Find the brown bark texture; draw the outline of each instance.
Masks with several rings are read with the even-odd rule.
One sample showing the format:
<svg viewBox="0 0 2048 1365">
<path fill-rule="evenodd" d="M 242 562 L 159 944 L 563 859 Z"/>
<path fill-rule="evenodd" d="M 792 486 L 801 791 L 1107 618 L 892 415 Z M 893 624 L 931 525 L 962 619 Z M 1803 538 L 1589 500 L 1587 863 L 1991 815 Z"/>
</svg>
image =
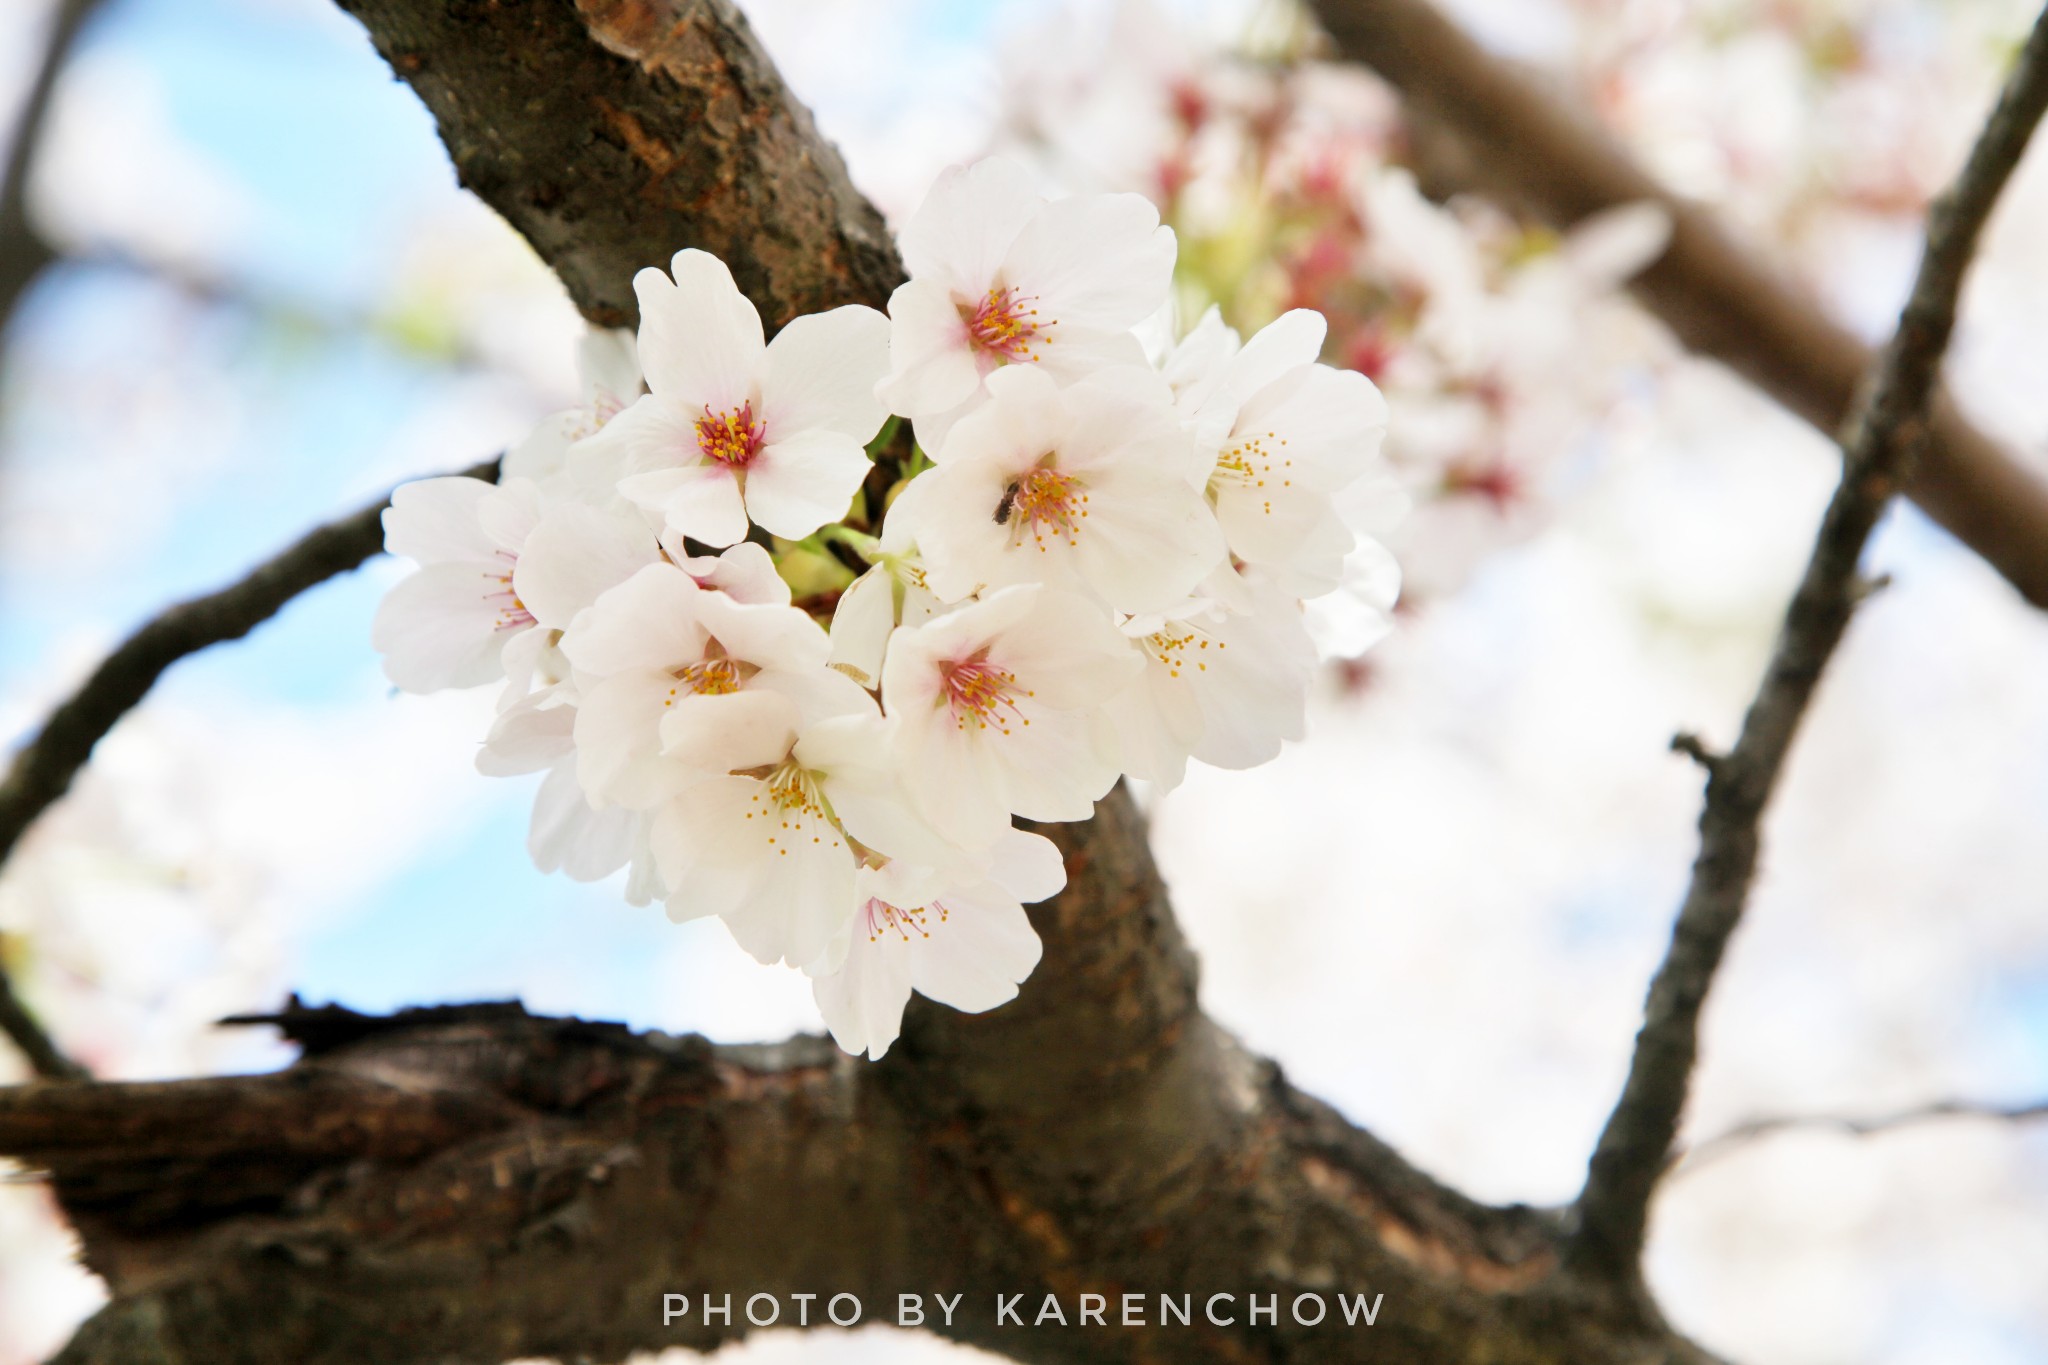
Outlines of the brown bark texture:
<svg viewBox="0 0 2048 1365">
<path fill-rule="evenodd" d="M 532 1357 L 615 1362 L 634 1350 L 712 1346 L 746 1330 L 745 1297 L 776 1294 L 788 1326 L 799 1294 L 860 1297 L 868 1322 L 893 1318 L 898 1293 L 924 1294 L 928 1328 L 1025 1362 L 1374 1362 L 1380 1365 L 1647 1365 L 1713 1359 L 1668 1329 L 1629 1280 L 1573 1269 L 1559 1213 L 1482 1205 L 1439 1184 L 1243 1049 L 1199 1008 L 1196 965 L 1150 857 L 1142 816 L 1119 789 L 1086 825 L 1048 827 L 1067 860 L 1069 889 L 1032 912 L 1046 956 L 1015 1002 L 980 1017 L 914 1002 L 899 1045 L 879 1064 L 848 1059 L 820 1039 L 742 1048 L 529 1015 L 515 1005 L 441 1007 L 381 1019 L 295 1006 L 272 1019 L 304 1052 L 280 1074 L 143 1084 L 43 1081 L 0 1092 L 0 1150 L 47 1173 L 114 1299 L 56 1359 L 64 1365 L 448 1364 Z M 821 305 L 882 301 L 901 275 L 881 226 L 729 4 L 711 0 L 344 0 L 434 112 L 463 180 L 525 233 L 595 321 L 631 320 L 630 275 L 687 244 L 719 252 L 772 323 Z M 1019 1295 L 1027 1322 L 1055 1294 L 1071 1326 L 998 1326 L 996 1295 Z M 1375 1326 L 1342 1326 L 1336 1294 L 1380 1296 Z M 1195 1323 L 1160 1325 L 1160 1295 L 1197 1295 Z M 1298 1327 L 1290 1305 L 1323 1294 L 1334 1322 Z M 1212 1293 L 1236 1294 L 1227 1327 L 1198 1314 Z M 1107 1326 L 1076 1322 L 1085 1293 L 1112 1304 Z M 1146 1328 L 1118 1324 L 1123 1294 L 1144 1295 Z M 731 1293 L 732 1321 L 709 1324 L 694 1305 Z M 690 1295 L 693 1311 L 664 1326 L 664 1295 Z M 1275 1320 L 1250 1320 L 1249 1296 L 1277 1295 Z M 944 1328 L 932 1296 L 967 1296 Z"/>
</svg>

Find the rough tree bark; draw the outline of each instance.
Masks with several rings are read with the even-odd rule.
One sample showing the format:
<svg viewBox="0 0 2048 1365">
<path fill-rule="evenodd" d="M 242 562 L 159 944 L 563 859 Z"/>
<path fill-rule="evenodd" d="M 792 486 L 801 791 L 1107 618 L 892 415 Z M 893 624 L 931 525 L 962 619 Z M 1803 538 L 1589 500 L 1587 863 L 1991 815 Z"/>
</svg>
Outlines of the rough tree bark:
<svg viewBox="0 0 2048 1365">
<path fill-rule="evenodd" d="M 881 214 L 851 185 L 838 152 L 818 135 L 808 110 L 792 98 L 744 19 L 730 3 L 657 4 L 639 0 L 560 0 L 556 3 L 423 3 L 419 0 L 338 0 L 367 26 L 378 50 L 432 111 L 462 183 L 502 214 L 547 260 L 591 323 L 630 326 L 638 317 L 630 277 L 690 246 L 724 258 L 772 332 L 795 316 L 852 301 L 882 306 L 902 271 Z"/>
<path fill-rule="evenodd" d="M 1710 1361 L 1622 1285 L 1568 1267 L 1562 1219 L 1536 1210 L 1486 1207 L 1441 1186 L 1242 1049 L 1199 1010 L 1195 973 L 1130 800 L 1115 792 L 1087 825 L 1056 827 L 1071 887 L 1033 914 L 1047 954 L 1017 1002 L 981 1017 L 916 1004 L 886 1062 L 855 1063 L 815 1040 L 740 1049 L 475 1006 L 382 1020 L 290 1011 L 279 1021 L 306 1055 L 280 1075 L 137 1085 L 51 1081 L 0 1092 L 0 1148 L 47 1172 L 114 1298 L 58 1358 L 65 1365 L 496 1362 L 523 1354 L 614 1361 L 635 1348 L 709 1345 L 745 1330 L 744 1295 L 852 1292 L 882 1316 L 898 1291 L 969 1295 L 946 1334 L 1022 1360 L 1053 1362 L 1379 1362 L 1383 1365 L 1627 1365 Z M 531 237 L 594 320 L 626 320 L 631 272 L 691 243 L 720 252 L 771 320 L 826 303 L 881 302 L 898 275 L 878 222 L 724 0 L 348 0 L 387 56 L 434 110 L 463 179 Z M 1237 1293 L 1231 1326 L 1000 1328 L 992 1312 L 994 1294 L 1058 1295 L 1072 1316 L 1080 1294 L 1153 1295 Z M 1307 1292 L 1384 1295 L 1376 1327 L 1295 1327 L 1286 1305 Z M 736 1294 L 733 1324 L 662 1323 L 662 1294 Z M 1278 1322 L 1250 1322 L 1243 1295 L 1279 1294 Z"/>
<path fill-rule="evenodd" d="M 1059 829 L 1075 885 L 1036 917 L 1048 956 L 1019 1001 L 984 1017 L 921 1008 L 888 1060 L 865 1065 L 814 1039 L 752 1049 L 630 1033 L 618 1026 L 529 1018 L 515 1006 L 457 1007 L 380 1020 L 320 1010 L 279 1016 L 306 1056 L 280 1075 L 136 1085 L 49 1082 L 0 1092 L 0 1145 L 51 1174 L 114 1300 L 58 1358 L 59 1365 L 501 1361 L 522 1355 L 617 1360 L 633 1349 L 712 1346 L 744 1331 L 744 1296 L 814 1294 L 855 1293 L 874 1316 L 893 1312 L 897 1292 L 968 1295 L 947 1335 L 1026 1361 L 1598 1365 L 1712 1358 L 1628 1312 L 1603 1286 L 1563 1273 L 1558 1221 L 1532 1209 L 1489 1209 L 1442 1188 L 1241 1049 L 1198 1010 L 1194 972 L 1129 802 L 1114 796 L 1091 825 Z M 1082 1293 L 1144 1293 L 1151 1327 L 1023 1330 L 995 1325 L 995 1294 L 1058 1295 L 1071 1319 Z M 1285 1308 L 1302 1292 L 1385 1295 L 1375 1328 L 1295 1327 Z M 1233 1327 L 1157 1325 L 1156 1294 L 1235 1292 Z M 662 1294 L 735 1295 L 734 1323 L 662 1322 Z M 1279 1324 L 1246 1322 L 1245 1294 L 1279 1294 Z"/>
</svg>

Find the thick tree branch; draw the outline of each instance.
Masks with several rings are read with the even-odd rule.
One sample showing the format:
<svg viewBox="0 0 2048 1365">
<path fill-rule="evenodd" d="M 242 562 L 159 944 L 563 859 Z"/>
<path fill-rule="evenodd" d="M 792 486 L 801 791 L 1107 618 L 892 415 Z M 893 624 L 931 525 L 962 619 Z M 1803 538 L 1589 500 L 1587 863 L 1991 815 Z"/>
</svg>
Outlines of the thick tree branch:
<svg viewBox="0 0 2048 1365">
<path fill-rule="evenodd" d="M 1836 1114 L 1780 1115 L 1749 1120 L 1673 1153 L 1666 1167 L 1668 1179 L 1685 1175 L 1758 1140 L 1791 1131 L 1821 1129 L 1858 1137 L 1882 1134 L 1943 1119 L 1972 1118 L 2016 1123 L 2048 1118 L 2048 1100 L 2022 1104 L 1999 1104 L 1950 1098 L 1876 1116 L 1861 1117 Z"/>
<path fill-rule="evenodd" d="M 723 258 L 772 331 L 799 314 L 851 301 L 881 306 L 902 274 L 882 216 L 852 187 L 838 153 L 818 135 L 808 111 L 794 99 L 730 0 L 575 0 L 477 5 L 398 0 L 338 0 L 366 25 L 379 50 L 433 112 L 461 181 L 504 216 L 555 269 L 584 315 L 594 324 L 625 327 L 638 318 L 630 277 L 639 267 L 664 266 L 680 248 L 699 247 Z"/>
<path fill-rule="evenodd" d="M 0 1092 L 0 1145 L 47 1172 L 116 1298 L 58 1358 L 58 1365 L 497 1362 L 523 1356 L 608 1360 L 675 1345 L 708 1349 L 747 1331 L 746 1299 L 771 1293 L 791 1326 L 802 1293 L 817 1326 L 832 1294 L 857 1295 L 868 1321 L 893 1318 L 899 1293 L 922 1294 L 932 1329 L 1027 1362 L 1498 1362 L 1502 1365 L 1708 1364 L 1697 1348 L 1610 1317 L 1559 1280 L 1557 1223 L 1527 1210 L 1486 1210 L 1443 1190 L 1210 1030 L 1199 1046 L 1234 1057 L 1235 1084 L 1205 1101 L 1228 1114 L 1178 1180 L 1142 1180 L 1143 1135 L 1120 1153 L 961 1111 L 916 1060 L 866 1065 L 817 1040 L 741 1049 L 522 1014 L 516 1007 L 460 1007 L 383 1020 L 285 1013 L 283 1027 L 305 1039 L 306 1057 L 285 1073 L 147 1085 L 47 1084 Z M 1382 1296 L 1374 1328 L 1299 1327 L 1289 1311 L 1300 1294 L 1316 1294 L 1339 1320 L 1338 1293 Z M 1082 1294 L 1101 1295 L 1117 1324 L 1125 1292 L 1143 1295 L 1145 1328 L 1081 1325 Z M 1053 1294 L 1073 1327 L 1033 1330 L 998 1323 L 996 1295 L 1022 1303 L 1026 1323 Z M 1193 1324 L 1161 1324 L 1158 1295 L 1193 1296 Z M 1277 1295 L 1278 1323 L 1249 1322 L 1250 1295 Z M 705 1320 L 705 1296 L 732 1302 L 731 1322 Z M 1200 1308 L 1216 1292 L 1234 1295 L 1215 1325 Z M 935 1309 L 937 1295 L 965 1295 L 948 1326 Z M 691 1311 L 664 1323 L 667 1294 L 686 1295 Z M 1106 1188 L 1066 1165 L 1077 1152 Z"/>
<path fill-rule="evenodd" d="M 247 634 L 303 591 L 358 566 L 383 548 L 381 517 L 389 496 L 340 520 L 317 528 L 231 586 L 169 608 L 126 639 L 15 755 L 0 789 L 0 868 L 36 818 L 65 793 L 99 741 L 140 701 L 169 667 L 190 654 Z M 61 1052 L 21 1002 L 0 965 L 0 1027 L 27 1056 L 38 1075 L 58 1080 L 84 1074 Z M 496 479 L 496 459 L 463 471 L 473 477 Z"/>
<path fill-rule="evenodd" d="M 1667 957 L 1653 980 L 1628 1079 L 1595 1151 L 1580 1201 L 1576 1256 L 1613 1275 L 1636 1274 L 1650 1199 L 1675 1137 L 1696 1057 L 1700 1009 L 1745 903 L 1758 858 L 1760 820 L 1803 715 L 1860 595 L 1855 571 L 1868 537 L 1902 477 L 1903 468 L 1926 444 L 1930 398 L 1951 332 L 1962 280 L 1982 227 L 2048 104 L 2048 12 L 2044 12 L 1957 180 L 1930 210 L 1925 253 L 1897 330 L 1883 353 L 1854 426 L 1844 443 L 1845 475 L 1824 517 L 1811 559 L 1787 613 L 1766 673 L 1733 748 L 1710 767 L 1700 849 Z"/>
<path fill-rule="evenodd" d="M 1566 227 L 1609 207 L 1638 202 L 1658 202 L 1671 216 L 1675 231 L 1668 250 L 1632 282 L 1632 288 L 1688 347 L 1725 363 L 1830 436 L 1840 431 L 1875 360 L 1868 347 L 1823 314 L 1815 302 L 1735 240 L 1705 207 L 1674 195 L 1641 169 L 1607 133 L 1565 106 L 1516 67 L 1487 53 L 1425 0 L 1311 0 L 1324 26 L 1345 54 L 1373 68 L 1397 88 L 1428 131 L 1449 136 L 1462 177 L 1512 206 Z M 1967 422 L 1944 395 L 1935 395 L 1930 438 L 1904 485 L 1907 496 L 1989 562 L 2037 607 L 2048 607 L 2048 486 Z"/>
</svg>

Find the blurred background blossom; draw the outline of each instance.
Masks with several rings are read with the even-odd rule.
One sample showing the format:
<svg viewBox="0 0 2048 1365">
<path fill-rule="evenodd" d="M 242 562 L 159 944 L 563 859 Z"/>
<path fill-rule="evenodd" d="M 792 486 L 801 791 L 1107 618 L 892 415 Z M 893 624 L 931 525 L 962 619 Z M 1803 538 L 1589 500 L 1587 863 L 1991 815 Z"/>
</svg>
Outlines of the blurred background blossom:
<svg viewBox="0 0 2048 1365">
<path fill-rule="evenodd" d="M 1730 739 L 1833 478 L 1829 445 L 1716 367 L 1688 359 L 1615 288 L 1658 247 L 1656 215 L 1624 211 L 1560 239 L 1464 199 L 1430 200 L 1396 101 L 1369 74 L 1329 61 L 1292 9 L 1244 0 L 955 5 L 939 0 L 749 0 L 744 9 L 865 190 L 900 220 L 942 166 L 997 148 L 1024 155 L 1054 189 L 1138 189 L 1181 234 L 1180 324 L 1213 305 L 1246 330 L 1295 305 L 1331 315 L 1330 361 L 1370 372 L 1389 392 L 1403 488 L 1355 511 L 1367 523 L 1413 504 L 1395 539 L 1410 585 L 1401 628 L 1363 665 L 1328 672 L 1306 742 L 1254 773 L 1201 771 L 1153 809 L 1156 847 L 1204 964 L 1208 1008 L 1312 1090 L 1475 1195 L 1543 1204 L 1569 1198 L 1614 1092 L 1692 852 L 1699 775 L 1665 746 L 1676 729 Z M 427 115 L 326 0 L 105 0 L 62 80 L 32 191 L 35 224 L 66 256 L 21 303 L 0 354 L 0 731 L 13 743 L 130 627 L 404 477 L 473 464 L 573 398 L 574 309 L 511 230 L 458 190 Z M 820 1027 L 801 977 L 755 966 L 712 923 L 683 926 L 531 868 L 524 853 L 525 789 L 472 772 L 484 698 L 393 696 L 366 641 L 391 566 L 376 565 L 306 596 L 247 641 L 183 663 L 113 737 L 0 878 L 0 953 L 61 1040 L 102 1076 L 154 1077 L 277 1066 L 283 1048 L 211 1021 L 300 993 L 365 1008 L 518 994 L 531 1006 L 740 1041 Z M 2048 625 L 1945 533 L 1898 507 L 1873 554 L 1895 581 L 1857 621 L 1792 762 L 1750 917 L 1711 1003 L 1692 1137 L 1768 1112 L 1874 1114 L 1945 1096 L 2022 1102 L 2048 1093 Z M 1673 186 L 1703 198 L 1862 332 L 1885 331 L 1912 270 L 1921 208 L 1957 161 L 2032 10 L 2020 0 L 1462 0 L 1448 7 L 1485 41 L 1578 95 Z M 2048 1359 L 2048 1130 L 1959 1119 L 1862 1139 L 1809 1130 L 1754 1142 L 1674 1180 L 1653 1225 L 1652 1275 L 1678 1327 L 1756 1365 L 2016 1365 Z M 1968 294 L 1953 379 L 1975 416 L 2040 465 L 2045 459 L 2048 178 L 2037 155 L 2013 188 Z M 41 1188 L 0 1183 L 0 1365 L 40 1360 L 99 1299 Z M 980 1359 L 932 1340 L 871 1331 L 757 1338 L 717 1357 L 746 1364 Z M 0 84 L 20 98 L 43 41 L 45 6 L 0 11 Z"/>
</svg>

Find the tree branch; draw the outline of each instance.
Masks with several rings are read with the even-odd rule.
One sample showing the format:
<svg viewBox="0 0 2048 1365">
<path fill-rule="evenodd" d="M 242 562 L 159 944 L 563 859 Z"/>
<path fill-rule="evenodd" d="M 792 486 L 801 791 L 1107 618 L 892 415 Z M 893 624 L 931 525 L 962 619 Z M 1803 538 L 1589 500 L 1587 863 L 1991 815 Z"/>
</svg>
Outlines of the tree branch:
<svg viewBox="0 0 2048 1365">
<path fill-rule="evenodd" d="M 53 8 L 37 67 L 19 116 L 4 170 L 0 172 L 0 332 L 5 328 L 28 285 L 58 255 L 31 222 L 28 207 L 28 191 L 33 164 L 42 140 L 58 81 L 85 26 L 104 0 L 59 0 Z"/>
<path fill-rule="evenodd" d="M 212 645 L 242 637 L 309 588 L 356 567 L 383 549 L 382 514 L 389 496 L 310 533 L 230 586 L 169 608 L 135 632 L 114 651 L 14 757 L 0 789 L 0 868 L 4 865 L 33 821 L 65 793 L 97 744 L 175 662 Z M 0 966 L 0 1026 L 30 1060 L 38 1075 L 57 1080 L 84 1074 L 64 1056 L 19 999 Z M 496 479 L 496 458 L 463 471 L 471 477 Z"/>
<path fill-rule="evenodd" d="M 553 267 L 585 316 L 599 326 L 630 326 L 638 319 L 630 277 L 642 267 L 664 265 L 680 248 L 697 247 L 721 256 L 772 332 L 799 314 L 853 301 L 881 307 L 902 274 L 885 222 L 848 180 L 842 160 L 788 91 L 739 11 L 727 0 L 575 0 L 473 5 L 401 0 L 338 0 L 368 28 L 378 50 L 432 111 L 462 184 L 497 209 Z"/>
<path fill-rule="evenodd" d="M 1845 473 L 1823 519 L 1811 559 L 1787 613 L 1765 676 L 1733 748 L 1710 768 L 1701 826 L 1701 846 L 1667 956 L 1652 983 L 1627 1082 L 1595 1150 L 1578 1207 L 1575 1259 L 1615 1276 L 1636 1276 L 1650 1198 L 1672 1145 L 1696 1058 L 1700 1010 L 1727 943 L 1741 916 L 1757 862 L 1760 821 L 1804 712 L 1860 596 L 1855 570 L 1868 537 L 1901 479 L 1903 467 L 1926 443 L 1930 398 L 1954 322 L 1961 282 L 1983 225 L 2048 104 L 2048 12 L 2043 12 L 1957 180 L 1930 210 L 1925 251 L 1899 326 L 1872 376 L 1867 400 L 1844 444 Z"/>
<path fill-rule="evenodd" d="M 771 1293 L 791 1326 L 803 1293 L 816 1326 L 832 1294 L 855 1294 L 868 1321 L 893 1319 L 899 1293 L 921 1294 L 935 1331 L 1022 1360 L 1052 1363 L 1371 1362 L 1410 1365 L 1484 1359 L 1506 1365 L 1707 1365 L 1712 1358 L 1676 1338 L 1620 1324 L 1561 1292 L 1557 1220 L 1528 1210 L 1488 1210 L 1443 1190 L 1204 1025 L 1199 1048 L 1231 1057 L 1234 1085 L 1206 1096 L 1205 1149 L 1168 1180 L 1143 1170 L 1152 1137 L 1127 1127 L 1123 1146 L 962 1112 L 921 1060 L 863 1064 L 812 1038 L 768 1048 L 724 1047 L 487 1006 L 418 1011 L 386 1020 L 292 1008 L 278 1019 L 306 1055 L 285 1073 L 151 1084 L 54 1084 L 0 1091 L 0 1146 L 46 1171 L 115 1297 L 57 1359 L 57 1365 L 475 1362 L 532 1356 L 608 1360 L 673 1346 L 709 1349 L 746 1332 L 748 1296 Z M 1291 1320 L 1296 1298 L 1361 1293 L 1382 1302 L 1374 1328 L 1302 1327 Z M 996 1320 L 999 1293 L 1033 1319 L 1051 1293 L 1073 1327 L 1024 1331 Z M 1192 1296 L 1193 1324 L 1162 1324 L 1158 1295 Z M 1276 1295 L 1277 1323 L 1250 1323 L 1247 1295 Z M 1084 1293 L 1111 1304 L 1106 1325 L 1078 1321 Z M 1142 1295 L 1145 1327 L 1121 1326 L 1122 1294 Z M 1211 1293 L 1234 1295 L 1217 1325 L 1201 1313 Z M 704 1296 L 732 1303 L 730 1321 L 706 1321 Z M 686 1295 L 691 1311 L 664 1324 L 667 1294 Z M 937 1295 L 964 1295 L 949 1325 L 936 1312 Z M 1150 1089 L 1157 1066 L 1130 1078 Z"/>
<path fill-rule="evenodd" d="M 1949 1098 L 1870 1118 L 1841 1115 L 1777 1115 L 1746 1121 L 1693 1145 L 1675 1150 L 1666 1166 L 1666 1179 L 1686 1175 L 1756 1140 L 1800 1129 L 1827 1129 L 1858 1137 L 1876 1135 L 1941 1119 L 1976 1118 L 2019 1123 L 2048 1117 L 2048 1100 L 2012 1105 Z"/>
<path fill-rule="evenodd" d="M 35 1075 L 54 1080 L 84 1079 L 87 1074 L 84 1069 L 64 1054 L 19 997 L 4 964 L 0 962 L 0 1028 L 27 1059 Z"/>
<path fill-rule="evenodd" d="M 1851 414 L 1859 385 L 1876 362 L 1869 348 L 1824 315 L 1810 297 L 1739 244 L 1707 209 L 1663 188 L 1593 121 L 1567 108 L 1516 67 L 1487 53 L 1425 0 L 1312 0 L 1323 25 L 1345 54 L 1373 68 L 1398 89 L 1425 133 L 1450 140 L 1461 180 L 1468 175 L 1482 191 L 1562 227 L 1621 204 L 1655 202 L 1671 215 L 1674 231 L 1668 250 L 1632 282 L 1632 288 L 1687 346 L 1728 365 L 1819 429 L 1834 436 Z M 1996 568 L 2032 605 L 2048 608 L 2048 485 L 1965 421 L 1945 395 L 1935 395 L 1930 440 L 1904 484 L 1908 497 Z"/>
</svg>

